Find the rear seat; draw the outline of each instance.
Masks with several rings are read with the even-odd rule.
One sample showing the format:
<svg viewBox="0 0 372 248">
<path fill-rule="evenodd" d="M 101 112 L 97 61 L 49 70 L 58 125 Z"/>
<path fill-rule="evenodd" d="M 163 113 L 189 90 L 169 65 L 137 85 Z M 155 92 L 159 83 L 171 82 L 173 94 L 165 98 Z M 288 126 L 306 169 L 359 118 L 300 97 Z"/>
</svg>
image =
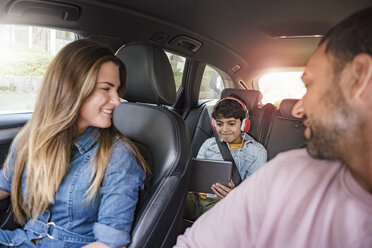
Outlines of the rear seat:
<svg viewBox="0 0 372 248">
<path fill-rule="evenodd" d="M 193 134 L 192 139 L 192 157 L 196 157 L 201 146 L 204 142 L 207 139 L 213 136 L 213 134 L 211 126 L 211 121 L 208 113 L 208 109 L 209 107 L 214 105 L 215 101 L 212 102 L 208 102 L 204 104 L 197 109 L 192 110 L 192 115 L 195 116 L 197 110 L 200 111 L 200 115 L 195 129 L 194 132 L 190 131 L 190 134 Z M 187 117 L 186 121 L 187 125 L 189 123 L 188 119 Z M 189 113 L 188 118 L 190 115 Z"/>
<path fill-rule="evenodd" d="M 259 91 L 253 90 L 249 90 L 226 88 L 221 92 L 221 97 L 225 97 L 231 94 L 237 95 L 244 100 L 250 113 L 251 127 L 249 135 L 264 145 L 268 152 L 268 160 L 272 159 L 275 155 L 281 152 L 292 149 L 304 147 L 306 144 L 306 140 L 304 136 L 304 126 L 301 119 L 296 118 L 291 115 L 291 111 L 294 105 L 298 101 L 295 99 L 283 99 L 278 110 L 273 104 L 267 104 L 262 107 L 257 106 L 263 95 Z M 215 101 L 211 101 L 203 104 L 197 108 L 193 109 L 188 115 L 186 119 L 192 139 L 192 156 L 196 158 L 199 149 L 205 140 L 213 136 L 211 125 L 210 115 L 207 108 L 213 108 Z M 196 119 L 198 124 L 195 125 Z"/>
<path fill-rule="evenodd" d="M 298 100 L 296 99 L 283 99 L 280 104 L 279 109 L 272 112 L 270 117 L 269 122 L 265 131 L 265 136 L 261 142 L 266 148 L 268 152 L 268 160 L 272 159 L 276 155 L 281 152 L 297 148 L 305 147 L 306 141 L 304 134 L 305 127 L 303 123 L 303 119 L 299 119 L 292 116 L 291 112 L 293 107 Z"/>
<path fill-rule="evenodd" d="M 295 118 L 291 115 L 291 111 L 294 105 L 297 101 L 296 99 L 283 99 L 278 109 L 272 104 L 267 104 L 262 107 L 257 106 L 263 95 L 259 91 L 251 90 L 234 89 L 226 88 L 221 94 L 221 98 L 234 93 L 244 100 L 250 113 L 251 127 L 249 134 L 250 135 L 265 146 L 268 152 L 268 160 L 272 159 L 277 153 L 284 151 L 305 146 L 306 142 L 304 135 L 304 129 L 303 120 Z M 216 101 L 210 101 L 200 105 L 189 113 L 186 119 L 192 139 L 192 156 L 196 158 L 199 149 L 205 140 L 213 136 L 211 125 L 210 115 L 207 108 L 213 108 Z M 183 233 L 186 228 L 192 225 L 193 222 L 183 218 L 183 225 L 180 231 Z M 197 119 L 197 125 L 195 123 Z"/>
</svg>

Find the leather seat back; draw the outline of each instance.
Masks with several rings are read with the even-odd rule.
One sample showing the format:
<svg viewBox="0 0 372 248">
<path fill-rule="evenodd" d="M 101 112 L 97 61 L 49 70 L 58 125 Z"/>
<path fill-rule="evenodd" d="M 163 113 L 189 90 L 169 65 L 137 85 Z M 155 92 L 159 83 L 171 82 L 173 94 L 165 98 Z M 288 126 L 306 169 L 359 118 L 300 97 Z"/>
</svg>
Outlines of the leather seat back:
<svg viewBox="0 0 372 248">
<path fill-rule="evenodd" d="M 268 160 L 272 159 L 278 153 L 292 149 L 306 147 L 306 140 L 304 134 L 305 127 L 303 124 L 303 119 L 299 119 L 292 116 L 291 112 L 293 107 L 298 100 L 296 99 L 283 99 L 280 105 L 278 110 L 272 112 L 271 120 L 266 131 L 266 139 L 264 143 L 263 143 L 267 150 L 268 154 Z"/>
<path fill-rule="evenodd" d="M 169 61 L 162 49 L 153 45 L 145 43 L 132 43 L 119 49 L 117 55 L 125 64 L 127 72 L 127 90 L 123 98 L 128 101 L 123 103 L 115 109 L 113 118 L 114 124 L 119 130 L 137 144 L 150 165 L 152 174 L 144 191 L 141 195 L 132 229 L 132 240 L 129 247 L 169 247 L 174 244 L 182 221 L 183 206 L 187 187 L 187 178 L 190 169 L 191 151 L 191 144 L 186 124 L 180 115 L 167 109 L 163 104 L 170 105 L 174 104 L 176 97 L 176 93 L 173 75 Z"/>
</svg>

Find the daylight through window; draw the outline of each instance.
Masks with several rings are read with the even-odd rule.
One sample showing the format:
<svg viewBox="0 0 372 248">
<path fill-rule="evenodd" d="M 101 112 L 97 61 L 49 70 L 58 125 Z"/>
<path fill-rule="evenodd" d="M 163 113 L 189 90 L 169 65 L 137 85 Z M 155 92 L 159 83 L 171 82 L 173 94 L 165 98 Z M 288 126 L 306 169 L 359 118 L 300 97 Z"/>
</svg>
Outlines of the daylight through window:
<svg viewBox="0 0 372 248">
<path fill-rule="evenodd" d="M 184 70 L 185 64 L 186 59 L 183 57 L 172 53 L 166 52 L 166 54 L 170 62 L 174 76 L 176 86 L 176 90 L 178 90 L 182 83 L 182 79 Z"/>
<path fill-rule="evenodd" d="M 301 78 L 302 72 L 295 71 L 297 72 L 279 72 L 266 74 L 262 76 L 258 79 L 258 83 L 259 89 L 263 96 L 262 101 L 261 99 L 262 104 L 271 103 L 278 107 L 282 99 L 292 98 L 293 99 L 299 99 L 305 94 L 306 90 L 302 82 Z"/>
<path fill-rule="evenodd" d="M 221 93 L 224 88 L 224 86 L 223 81 L 221 76 L 215 69 L 208 65 L 207 64 L 204 71 L 200 89 L 199 98 L 200 99 L 219 99 Z"/>
<path fill-rule="evenodd" d="M 75 39 L 75 34 L 70 32 L 62 31 L 57 30 L 30 26 L 0 25 L 0 114 L 9 113 L 32 112 L 36 98 L 37 93 L 46 69 L 53 58 L 61 48 Z"/>
</svg>

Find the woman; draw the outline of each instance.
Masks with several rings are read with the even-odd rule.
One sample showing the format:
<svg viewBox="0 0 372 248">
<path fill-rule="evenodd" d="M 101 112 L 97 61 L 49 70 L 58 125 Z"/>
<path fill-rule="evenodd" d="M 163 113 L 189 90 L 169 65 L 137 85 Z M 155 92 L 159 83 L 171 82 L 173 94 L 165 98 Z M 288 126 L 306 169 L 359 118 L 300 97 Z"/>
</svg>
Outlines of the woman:
<svg viewBox="0 0 372 248">
<path fill-rule="evenodd" d="M 125 68 L 121 61 L 107 48 L 95 42 L 84 39 L 70 43 L 59 52 L 48 68 L 40 91 L 32 117 L 16 137 L 4 165 L 4 170 L 0 170 L 0 200 L 10 195 L 14 213 L 18 222 L 25 224 L 24 228 L 11 231 L 0 230 L 0 245 L 16 247 L 83 247 L 124 247 L 130 242 L 130 229 L 132 224 L 139 191 L 143 186 L 145 175 L 149 170 L 143 158 L 133 144 L 113 127 L 111 119 L 114 108 L 121 103 L 117 92 L 125 90 Z"/>
</svg>

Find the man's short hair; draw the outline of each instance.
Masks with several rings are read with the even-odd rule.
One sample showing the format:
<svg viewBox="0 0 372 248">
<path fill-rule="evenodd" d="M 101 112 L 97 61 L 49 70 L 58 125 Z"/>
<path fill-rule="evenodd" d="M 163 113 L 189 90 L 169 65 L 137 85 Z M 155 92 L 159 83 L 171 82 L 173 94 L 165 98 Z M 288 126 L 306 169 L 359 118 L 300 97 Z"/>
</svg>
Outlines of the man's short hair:
<svg viewBox="0 0 372 248">
<path fill-rule="evenodd" d="M 212 117 L 215 119 L 224 118 L 232 118 L 239 119 L 242 121 L 245 117 L 245 113 L 246 115 L 244 108 L 238 101 L 230 99 L 226 99 L 219 102 L 215 105 L 212 113 Z M 245 104 L 243 100 L 236 95 L 232 94 L 228 96 L 236 98 L 241 101 Z"/>
<path fill-rule="evenodd" d="M 325 52 L 331 54 L 334 60 L 334 73 L 337 74 L 342 71 L 346 64 L 351 61 L 357 54 L 364 53 L 368 54 L 372 57 L 372 7 L 371 7 L 355 13 L 344 20 L 327 32 L 321 40 L 319 46 L 325 42 L 327 43 Z"/>
</svg>

